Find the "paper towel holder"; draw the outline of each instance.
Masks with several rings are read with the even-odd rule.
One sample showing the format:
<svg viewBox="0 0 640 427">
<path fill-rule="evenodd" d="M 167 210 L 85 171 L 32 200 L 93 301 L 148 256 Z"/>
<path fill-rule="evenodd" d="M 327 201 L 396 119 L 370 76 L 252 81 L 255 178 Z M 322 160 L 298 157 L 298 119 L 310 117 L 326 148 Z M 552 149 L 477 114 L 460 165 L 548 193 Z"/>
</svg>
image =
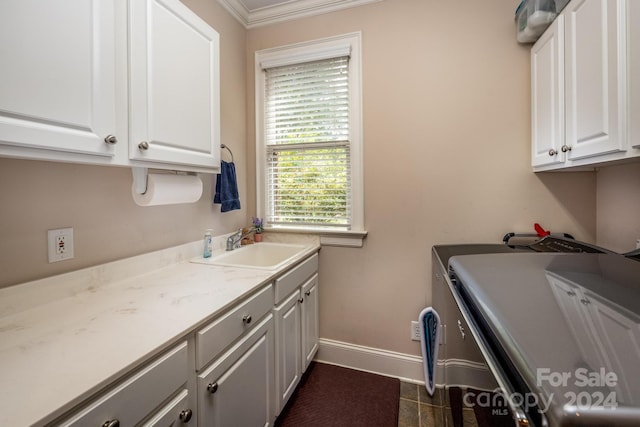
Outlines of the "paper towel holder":
<svg viewBox="0 0 640 427">
<path fill-rule="evenodd" d="M 146 193 L 148 185 L 148 167 L 132 167 L 133 184 L 133 188 L 136 193 L 141 195 Z M 196 175 L 195 173 L 187 172 L 186 171 L 186 175 Z M 178 174 L 178 171 L 173 171 L 177 174 Z"/>
<path fill-rule="evenodd" d="M 138 194 L 145 194 L 147 190 L 147 184 L 148 168 L 144 167 L 132 167 L 133 185 L 134 191 Z"/>
</svg>

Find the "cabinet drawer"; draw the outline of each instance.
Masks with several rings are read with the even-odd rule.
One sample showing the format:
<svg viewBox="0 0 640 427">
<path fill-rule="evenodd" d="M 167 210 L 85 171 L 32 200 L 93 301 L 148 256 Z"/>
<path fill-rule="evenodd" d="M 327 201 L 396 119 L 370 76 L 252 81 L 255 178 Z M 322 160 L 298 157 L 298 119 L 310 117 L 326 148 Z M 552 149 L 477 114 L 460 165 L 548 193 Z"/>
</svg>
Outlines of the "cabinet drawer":
<svg viewBox="0 0 640 427">
<path fill-rule="evenodd" d="M 156 360 L 118 386 L 101 398 L 80 411 L 74 416 L 61 424 L 68 427 L 101 426 L 107 421 L 118 420 L 121 426 L 134 426 L 148 415 L 187 382 L 188 370 L 187 342 L 185 341 Z"/>
<path fill-rule="evenodd" d="M 233 309 L 196 333 L 196 369 L 200 370 L 267 313 L 273 308 L 273 293 L 271 284 L 269 284 L 254 295 L 243 302 L 236 308 Z"/>
<path fill-rule="evenodd" d="M 154 414 L 155 415 L 140 427 L 156 427 L 179 426 L 192 420 L 195 416 L 193 408 L 188 408 L 188 390 L 184 389 L 165 406 Z"/>
<path fill-rule="evenodd" d="M 317 253 L 304 261 L 296 267 L 276 280 L 275 285 L 275 303 L 277 304 L 285 298 L 313 274 L 318 271 L 318 255 Z"/>
</svg>

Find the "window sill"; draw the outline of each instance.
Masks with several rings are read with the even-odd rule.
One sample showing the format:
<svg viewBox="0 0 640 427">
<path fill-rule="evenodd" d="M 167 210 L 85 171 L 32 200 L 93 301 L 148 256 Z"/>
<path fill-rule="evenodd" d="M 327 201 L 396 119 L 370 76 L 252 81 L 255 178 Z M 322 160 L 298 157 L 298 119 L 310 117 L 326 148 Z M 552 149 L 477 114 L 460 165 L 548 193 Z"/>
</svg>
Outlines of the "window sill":
<svg viewBox="0 0 640 427">
<path fill-rule="evenodd" d="M 274 233 L 290 233 L 314 235 L 319 236 L 321 246 L 329 246 L 348 247 L 359 248 L 363 247 L 363 242 L 369 232 L 365 231 L 339 230 L 316 228 L 280 227 L 271 227 L 263 229 L 267 232 Z"/>
</svg>

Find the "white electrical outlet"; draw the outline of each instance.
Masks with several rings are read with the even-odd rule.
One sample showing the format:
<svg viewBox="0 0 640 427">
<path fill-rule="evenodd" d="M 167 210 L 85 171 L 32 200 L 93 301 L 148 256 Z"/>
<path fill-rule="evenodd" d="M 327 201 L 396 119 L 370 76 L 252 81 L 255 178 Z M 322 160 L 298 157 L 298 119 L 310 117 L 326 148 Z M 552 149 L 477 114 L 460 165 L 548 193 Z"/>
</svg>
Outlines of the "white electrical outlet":
<svg viewBox="0 0 640 427">
<path fill-rule="evenodd" d="M 411 340 L 416 341 L 420 341 L 420 331 L 419 322 L 417 321 L 411 321 Z"/>
<path fill-rule="evenodd" d="M 73 232 L 73 228 L 65 228 L 61 229 L 48 230 L 48 258 L 50 263 L 61 261 L 74 258 Z"/>
</svg>

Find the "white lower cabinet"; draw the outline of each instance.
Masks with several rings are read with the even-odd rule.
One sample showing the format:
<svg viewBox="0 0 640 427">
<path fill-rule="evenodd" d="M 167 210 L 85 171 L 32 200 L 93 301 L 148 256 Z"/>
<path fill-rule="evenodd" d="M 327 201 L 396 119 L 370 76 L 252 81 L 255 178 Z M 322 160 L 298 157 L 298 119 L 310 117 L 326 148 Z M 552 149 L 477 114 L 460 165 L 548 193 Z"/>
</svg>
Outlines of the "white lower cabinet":
<svg viewBox="0 0 640 427">
<path fill-rule="evenodd" d="M 301 313 L 302 309 L 300 301 L 300 290 L 298 289 L 282 302 L 276 306 L 274 311 L 276 319 L 277 340 L 276 355 L 277 365 L 276 369 L 277 375 L 277 395 L 276 402 L 277 411 L 280 412 L 294 391 L 299 381 L 302 372 L 301 351 Z"/>
<path fill-rule="evenodd" d="M 121 427 L 137 425 L 146 420 L 148 426 L 166 426 L 187 424 L 193 417 L 194 408 L 189 408 L 189 392 L 188 385 L 189 369 L 187 344 L 185 340 L 123 381 L 105 394 L 77 411 L 63 422 L 53 424 L 68 427 L 98 426 L 111 427 Z"/>
<path fill-rule="evenodd" d="M 318 256 L 314 255 L 286 274 L 276 280 L 275 285 L 276 305 L 274 309 L 276 329 L 276 367 L 276 413 L 280 413 L 293 393 L 301 377 L 318 350 L 318 300 L 317 296 L 318 282 Z"/>
<path fill-rule="evenodd" d="M 308 367 L 318 350 L 318 302 L 317 294 L 318 284 L 318 275 L 314 274 L 310 279 L 277 306 L 274 310 L 276 321 L 277 341 L 276 345 L 277 399 L 277 412 L 281 411 L 293 393 L 302 375 Z"/>
<path fill-rule="evenodd" d="M 249 334 L 245 336 L 220 357 L 214 361 L 212 365 L 198 375 L 198 425 L 210 427 L 252 427 L 272 425 L 275 418 L 272 401 L 274 388 L 273 377 L 273 316 L 269 313 Z"/>
<path fill-rule="evenodd" d="M 303 300 L 301 318 L 302 326 L 301 330 L 302 334 L 302 353 L 303 373 L 317 353 L 319 337 L 318 304 L 318 275 L 316 274 L 308 281 L 301 288 Z"/>
<path fill-rule="evenodd" d="M 126 374 L 112 386 L 80 406 L 50 425 L 70 427 L 123 427 L 127 426 L 166 427 L 204 426 L 209 427 L 247 427 L 272 426 L 298 384 L 302 375 L 316 354 L 318 347 L 318 254 L 316 253 L 270 283 L 259 288 L 195 331 L 187 334 L 181 342 L 132 373 Z"/>
</svg>

